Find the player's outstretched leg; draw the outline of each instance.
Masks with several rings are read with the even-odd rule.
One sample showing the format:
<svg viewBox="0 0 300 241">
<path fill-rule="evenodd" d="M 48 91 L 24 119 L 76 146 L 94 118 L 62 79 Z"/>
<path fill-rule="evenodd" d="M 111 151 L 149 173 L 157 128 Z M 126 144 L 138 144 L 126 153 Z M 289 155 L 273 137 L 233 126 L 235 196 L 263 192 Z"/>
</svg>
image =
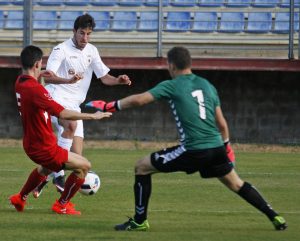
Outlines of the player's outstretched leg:
<svg viewBox="0 0 300 241">
<path fill-rule="evenodd" d="M 284 230 L 287 228 L 287 224 L 284 218 L 279 215 L 278 213 L 273 210 L 271 206 L 262 196 L 255 187 L 254 187 L 249 183 L 242 181 L 234 170 L 232 170 L 232 171 L 223 177 L 219 179 L 229 188 L 253 206 L 259 210 L 267 216 L 274 226 L 276 230 Z"/>
<path fill-rule="evenodd" d="M 260 194 L 252 185 L 246 182 L 245 181 L 243 185 L 241 188 L 238 192 L 238 196 L 239 195 L 249 203 L 265 214 L 270 220 L 273 224 L 276 230 L 284 230 L 287 228 L 287 224 L 284 218 L 278 215 L 278 213 L 273 210 L 271 206 Z"/>
</svg>

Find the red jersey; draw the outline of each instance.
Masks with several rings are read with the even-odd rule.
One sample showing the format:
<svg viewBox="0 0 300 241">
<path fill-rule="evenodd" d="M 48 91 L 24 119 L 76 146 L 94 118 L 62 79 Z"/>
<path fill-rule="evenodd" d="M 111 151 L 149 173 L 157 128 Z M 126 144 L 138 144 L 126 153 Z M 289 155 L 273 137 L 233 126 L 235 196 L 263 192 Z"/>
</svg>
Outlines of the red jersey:
<svg viewBox="0 0 300 241">
<path fill-rule="evenodd" d="M 52 128 L 51 115 L 58 117 L 60 112 L 65 108 L 54 101 L 44 87 L 40 84 L 32 76 L 24 75 L 20 75 L 17 79 L 15 85 L 15 89 L 19 111 L 20 115 L 21 115 L 24 133 L 23 140 L 23 146 L 26 153 L 32 160 L 42 162 L 56 155 L 57 149 L 57 141 Z"/>
</svg>

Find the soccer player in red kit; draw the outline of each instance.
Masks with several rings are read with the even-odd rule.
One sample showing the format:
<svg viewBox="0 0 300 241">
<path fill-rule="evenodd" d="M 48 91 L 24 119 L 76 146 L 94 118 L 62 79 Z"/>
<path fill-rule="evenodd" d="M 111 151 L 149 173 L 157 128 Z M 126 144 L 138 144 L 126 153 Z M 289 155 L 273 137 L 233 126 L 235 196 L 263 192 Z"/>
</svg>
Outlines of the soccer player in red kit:
<svg viewBox="0 0 300 241">
<path fill-rule="evenodd" d="M 85 177 L 91 166 L 90 162 L 85 158 L 75 153 L 69 152 L 57 145 L 57 141 L 52 129 L 51 119 L 51 115 L 60 118 L 72 120 L 98 120 L 110 116 L 110 114 L 98 112 L 92 113 L 82 113 L 66 109 L 52 99 L 46 89 L 39 83 L 42 77 L 54 76 L 54 73 L 50 71 L 41 71 L 43 53 L 41 49 L 35 46 L 26 46 L 21 53 L 21 61 L 23 72 L 17 79 L 15 85 L 16 97 L 24 131 L 23 144 L 24 149 L 29 158 L 39 166 L 33 170 L 19 193 L 12 195 L 9 199 L 11 204 L 20 212 L 24 210 L 28 194 L 47 178 L 47 175 L 54 171 L 57 172 L 64 169 L 73 171 L 66 180 L 64 191 L 59 199 L 52 205 L 52 210 L 59 214 L 81 215 L 80 211 L 76 210 L 70 200 L 76 193 L 83 183 Z M 74 77 L 80 80 L 80 76 Z"/>
</svg>

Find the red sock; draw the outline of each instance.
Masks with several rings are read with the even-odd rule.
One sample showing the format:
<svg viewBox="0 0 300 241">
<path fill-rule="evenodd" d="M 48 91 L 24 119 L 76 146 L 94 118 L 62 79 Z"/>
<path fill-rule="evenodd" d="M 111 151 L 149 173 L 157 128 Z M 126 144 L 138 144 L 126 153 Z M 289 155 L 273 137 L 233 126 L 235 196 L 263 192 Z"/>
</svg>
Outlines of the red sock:
<svg viewBox="0 0 300 241">
<path fill-rule="evenodd" d="M 84 178 L 80 178 L 78 177 L 73 173 L 71 173 L 67 179 L 65 185 L 63 193 L 62 193 L 60 198 L 59 201 L 61 204 L 65 204 L 69 202 L 69 201 L 76 193 L 84 182 L 85 180 Z"/>
<path fill-rule="evenodd" d="M 31 173 L 28 178 L 26 182 L 22 188 L 22 190 L 20 192 L 21 196 L 23 200 L 26 200 L 28 194 L 34 190 L 39 184 L 45 180 L 46 180 L 47 176 L 40 175 L 37 170 L 37 168 L 35 168 Z"/>
</svg>

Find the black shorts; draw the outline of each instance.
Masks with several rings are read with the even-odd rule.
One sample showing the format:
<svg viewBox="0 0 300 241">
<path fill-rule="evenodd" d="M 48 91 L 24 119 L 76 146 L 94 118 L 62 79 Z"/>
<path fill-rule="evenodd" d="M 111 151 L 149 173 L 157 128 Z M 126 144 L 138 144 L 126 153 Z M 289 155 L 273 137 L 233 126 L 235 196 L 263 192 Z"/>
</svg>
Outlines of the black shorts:
<svg viewBox="0 0 300 241">
<path fill-rule="evenodd" d="M 188 151 L 182 146 L 174 146 L 151 154 L 151 163 L 158 171 L 167 173 L 172 172 L 182 171 L 188 174 L 194 173 L 198 171 L 203 178 L 216 177 L 221 177 L 229 173 L 233 168 L 228 159 L 225 148 L 224 146 L 209 149 Z"/>
</svg>

